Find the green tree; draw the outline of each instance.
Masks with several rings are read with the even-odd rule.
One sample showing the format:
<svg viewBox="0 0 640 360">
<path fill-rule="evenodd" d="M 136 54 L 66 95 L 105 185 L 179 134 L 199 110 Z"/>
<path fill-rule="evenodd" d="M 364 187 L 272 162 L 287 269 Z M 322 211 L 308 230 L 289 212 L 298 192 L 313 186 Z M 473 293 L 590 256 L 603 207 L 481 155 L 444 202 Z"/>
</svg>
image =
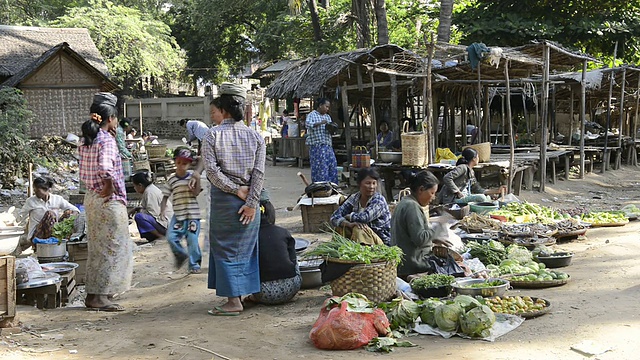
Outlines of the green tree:
<svg viewBox="0 0 640 360">
<path fill-rule="evenodd" d="M 114 80 L 123 87 L 125 93 L 134 94 L 141 82 L 152 82 L 153 90 L 161 94 L 168 91 L 168 84 L 173 80 L 180 78 L 185 65 L 185 55 L 172 36 L 170 27 L 163 22 L 145 14 L 141 11 L 114 4 L 110 1 L 91 0 L 88 6 L 70 8 L 65 15 L 50 24 L 55 27 L 79 27 L 88 29 L 92 38 L 103 57 Z"/>
<path fill-rule="evenodd" d="M 474 0 L 469 7 L 454 12 L 454 21 L 464 33 L 464 41 L 469 42 L 483 42 L 490 44 L 509 46 L 522 45 L 534 39 L 546 39 L 555 41 L 563 45 L 574 47 L 596 56 L 611 56 L 616 40 L 620 43 L 618 57 L 630 62 L 637 62 L 640 58 L 640 4 L 636 1 L 588 0 L 575 1 L 571 0 L 558 1 L 508 0 Z"/>
<path fill-rule="evenodd" d="M 26 102 L 21 91 L 15 88 L 4 87 L 0 89 L 0 165 L 0 184 L 4 188 L 11 188 L 14 186 L 15 176 L 22 176 L 28 173 L 28 164 L 33 162 L 34 158 L 29 142 L 28 135 L 30 132 L 30 126 L 34 116 L 32 112 L 28 110 Z"/>
</svg>

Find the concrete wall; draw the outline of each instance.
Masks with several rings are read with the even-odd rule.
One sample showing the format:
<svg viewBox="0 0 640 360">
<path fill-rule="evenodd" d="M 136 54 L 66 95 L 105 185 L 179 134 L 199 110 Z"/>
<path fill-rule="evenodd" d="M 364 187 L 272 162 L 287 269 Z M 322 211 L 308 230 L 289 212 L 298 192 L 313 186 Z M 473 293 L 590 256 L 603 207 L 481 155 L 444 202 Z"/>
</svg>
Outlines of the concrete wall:
<svg viewBox="0 0 640 360">
<path fill-rule="evenodd" d="M 210 125 L 211 123 L 209 112 L 209 97 L 178 97 L 177 98 L 135 99 L 126 101 L 124 105 L 125 109 L 125 116 L 132 119 L 132 125 L 142 131 L 150 131 L 161 138 L 179 139 L 186 135 L 186 129 L 178 125 L 179 120 L 185 118 L 200 120 Z M 142 128 L 140 125 L 140 105 L 142 105 Z"/>
</svg>

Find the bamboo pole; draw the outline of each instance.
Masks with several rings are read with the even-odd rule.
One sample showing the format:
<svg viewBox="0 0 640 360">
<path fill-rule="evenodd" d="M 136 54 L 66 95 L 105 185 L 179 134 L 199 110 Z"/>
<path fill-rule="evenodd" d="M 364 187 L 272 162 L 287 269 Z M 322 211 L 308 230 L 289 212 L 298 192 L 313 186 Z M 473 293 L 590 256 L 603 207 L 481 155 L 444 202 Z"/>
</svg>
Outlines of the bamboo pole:
<svg viewBox="0 0 640 360">
<path fill-rule="evenodd" d="M 483 135 L 484 141 L 491 142 L 491 126 L 490 113 L 489 106 L 490 106 L 488 86 L 484 86 L 484 98 L 483 115 L 483 119 L 482 124 L 484 136 Z"/>
<path fill-rule="evenodd" d="M 433 32 L 430 35 L 430 45 L 427 66 L 427 74 L 426 97 L 425 102 L 426 108 L 425 115 L 426 113 L 426 118 L 428 134 L 428 153 L 427 155 L 428 163 L 433 163 L 434 159 L 435 150 L 434 135 L 434 119 L 432 115 L 433 110 L 432 87 L 432 62 L 435 45 L 433 37 Z"/>
<path fill-rule="evenodd" d="M 603 162 L 602 166 L 601 173 L 605 173 L 607 169 L 609 164 L 610 158 L 607 157 L 608 147 L 608 135 L 611 125 L 611 107 L 613 88 L 613 84 L 615 77 L 615 73 L 614 69 L 616 61 L 617 50 L 618 46 L 618 42 L 617 40 L 614 47 L 613 62 L 610 74 L 610 78 L 609 91 L 607 105 L 607 120 L 605 130 L 605 138 L 603 152 Z M 609 161 L 605 161 L 606 158 Z"/>
<path fill-rule="evenodd" d="M 621 91 L 620 100 L 620 110 L 618 134 L 618 141 L 617 145 L 620 149 L 622 145 L 622 138 L 623 132 L 622 132 L 624 116 L 624 107 L 625 95 L 626 73 L 626 68 L 623 68 L 622 77 Z"/>
<path fill-rule="evenodd" d="M 512 192 L 512 184 L 514 175 L 515 161 L 515 144 L 513 130 L 513 124 L 511 102 L 511 90 L 509 82 L 509 60 L 506 60 L 504 72 L 505 73 L 506 87 L 506 113 L 508 125 L 508 132 L 510 148 L 509 172 L 509 176 L 507 184 L 507 192 L 510 193 Z"/>
<path fill-rule="evenodd" d="M 378 140 L 377 139 L 377 123 L 375 107 L 375 86 L 372 86 L 375 84 L 374 77 L 374 73 L 370 71 L 370 80 L 372 85 L 371 90 L 371 122 L 372 132 L 374 135 L 374 139 Z M 375 141 L 375 147 L 376 155 L 378 152 L 378 143 L 379 142 Z M 393 198 L 393 194 L 387 194 L 388 198 Z"/>
<path fill-rule="evenodd" d="M 505 144 L 505 142 L 504 135 L 505 137 L 506 118 L 505 107 L 506 109 L 505 101 L 505 97 L 506 96 L 502 95 L 500 96 L 501 100 L 501 120 L 500 127 L 501 125 L 500 140 L 501 144 Z M 498 138 L 496 135 L 496 143 L 497 145 L 497 140 Z"/>
<path fill-rule="evenodd" d="M 574 117 L 574 93 L 573 88 L 574 87 L 570 86 L 570 123 L 569 142 L 569 146 L 571 146 L 573 129 Z"/>
<path fill-rule="evenodd" d="M 350 116 L 348 108 L 348 93 L 346 87 L 346 81 L 344 81 L 341 90 L 342 105 L 343 111 L 344 122 L 345 132 L 345 136 L 347 152 L 347 162 L 350 162 L 352 157 L 352 145 L 350 120 Z"/>
<path fill-rule="evenodd" d="M 632 165 L 638 166 L 637 159 L 637 152 L 635 148 L 636 141 L 637 137 L 637 128 L 639 111 L 640 103 L 640 76 L 638 76 L 638 82 L 636 90 L 636 104 L 635 115 L 632 128 L 633 130 L 632 138 L 633 142 L 632 146 L 634 147 L 632 158 Z"/>
<path fill-rule="evenodd" d="M 587 60 L 584 60 L 580 85 L 580 179 L 584 179 L 585 175 L 585 160 L 584 139 L 585 133 L 586 111 L 586 82 L 587 64 Z"/>
<path fill-rule="evenodd" d="M 543 47 L 544 67 L 543 75 L 542 114 L 541 125 L 542 123 L 542 128 L 540 144 L 540 185 L 539 192 L 545 192 L 546 172 L 546 160 L 547 140 L 549 99 L 549 83 L 550 53 L 550 49 L 545 43 Z"/>
<path fill-rule="evenodd" d="M 143 116 L 142 103 L 140 99 L 139 104 L 139 130 L 142 135 L 143 129 L 143 125 L 142 127 L 143 121 Z"/>
</svg>

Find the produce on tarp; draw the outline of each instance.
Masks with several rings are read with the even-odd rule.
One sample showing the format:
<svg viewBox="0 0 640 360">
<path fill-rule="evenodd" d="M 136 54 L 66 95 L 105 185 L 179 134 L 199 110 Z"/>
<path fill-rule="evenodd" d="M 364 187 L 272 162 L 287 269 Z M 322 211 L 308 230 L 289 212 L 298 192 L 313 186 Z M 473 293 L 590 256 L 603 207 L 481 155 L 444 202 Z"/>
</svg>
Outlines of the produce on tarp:
<svg viewBox="0 0 640 360">
<path fill-rule="evenodd" d="M 384 310 L 389 321 L 391 329 L 393 330 L 406 331 L 411 330 L 416 320 L 420 316 L 421 310 L 419 304 L 411 300 L 398 298 L 391 301 L 378 304 L 378 308 Z"/>
<path fill-rule="evenodd" d="M 434 298 L 430 298 L 423 301 L 422 305 L 422 309 L 420 313 L 420 317 L 422 322 L 427 324 L 433 327 L 437 326 L 435 319 L 435 309 L 440 305 L 444 303 L 438 299 Z"/>
<path fill-rule="evenodd" d="M 327 299 L 322 306 L 319 316 L 310 332 L 309 337 L 317 348 L 331 350 L 346 350 L 359 348 L 366 345 L 373 339 L 380 335 L 385 336 L 391 333 L 390 324 L 383 310 L 374 308 L 373 303 L 369 302 L 364 295 L 351 293 L 340 298 L 334 297 Z"/>
<path fill-rule="evenodd" d="M 462 307 L 457 303 L 453 302 L 448 304 L 447 303 L 439 305 L 435 310 L 435 318 L 437 327 L 445 331 L 457 331 L 459 318 L 463 311 Z"/>
<path fill-rule="evenodd" d="M 594 225 L 609 224 L 619 224 L 626 223 L 629 221 L 623 212 L 590 212 L 581 216 L 581 220 L 586 223 Z"/>
<path fill-rule="evenodd" d="M 502 297 L 495 297 L 486 299 L 487 306 L 495 313 L 499 313 L 512 314 L 516 315 L 534 311 L 538 311 L 542 310 L 547 306 L 545 301 L 542 299 L 534 299 L 528 296 L 506 296 Z"/>
<path fill-rule="evenodd" d="M 472 258 L 478 258 L 485 266 L 491 264 L 495 265 L 499 265 L 504 259 L 505 261 L 507 255 L 504 246 L 500 242 L 493 240 L 489 240 L 491 241 L 480 243 L 472 241 L 467 244 L 469 248 L 469 253 Z"/>
<path fill-rule="evenodd" d="M 483 338 L 489 336 L 490 330 L 496 320 L 494 312 L 486 305 L 480 305 L 462 314 L 459 321 L 461 331 L 466 335 L 473 337 L 479 337 Z"/>
<path fill-rule="evenodd" d="M 537 222 L 545 224 L 553 223 L 554 221 L 563 219 L 562 215 L 561 215 L 553 209 L 537 204 L 525 202 L 512 202 L 503 206 L 501 209 L 492 211 L 488 214 L 502 216 L 506 218 L 508 222 L 522 223 L 527 222 Z"/>
</svg>

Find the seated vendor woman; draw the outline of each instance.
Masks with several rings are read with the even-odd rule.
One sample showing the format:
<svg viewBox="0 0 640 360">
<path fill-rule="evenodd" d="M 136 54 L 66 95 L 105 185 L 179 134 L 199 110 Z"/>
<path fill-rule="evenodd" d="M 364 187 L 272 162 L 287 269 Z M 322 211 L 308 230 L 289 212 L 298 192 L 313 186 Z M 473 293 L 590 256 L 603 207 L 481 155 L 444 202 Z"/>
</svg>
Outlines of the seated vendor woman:
<svg viewBox="0 0 640 360">
<path fill-rule="evenodd" d="M 260 291 L 249 296 L 243 301 L 273 305 L 286 303 L 296 295 L 301 286 L 302 280 L 298 267 L 295 246 L 295 240 L 286 229 L 275 225 L 275 209 L 263 191 L 260 202 L 261 217 L 258 243 L 259 247 Z"/>
<path fill-rule="evenodd" d="M 345 201 L 333 214 L 330 220 L 331 224 L 339 230 L 344 227 L 352 232 L 356 229 L 365 230 L 368 226 L 380 239 L 385 244 L 389 245 L 391 236 L 391 214 L 387 203 L 384 197 L 377 191 L 378 183 L 380 176 L 374 169 L 366 168 L 359 171 L 356 180 L 359 188 L 358 192 L 348 197 Z M 348 233 L 344 236 L 350 237 Z"/>
<path fill-rule="evenodd" d="M 396 207 L 392 218 L 391 235 L 391 244 L 400 247 L 404 254 L 404 260 L 398 267 L 398 276 L 404 278 L 409 275 L 432 271 L 429 260 L 432 254 L 433 245 L 450 246 L 445 242 L 437 239 L 440 232 L 430 226 L 428 218 L 428 206 L 436 194 L 438 187 L 438 179 L 430 172 L 423 170 L 414 175 L 409 181 L 411 194 L 403 197 Z"/>
<path fill-rule="evenodd" d="M 79 214 L 79 209 L 59 195 L 51 194 L 50 191 L 53 186 L 53 180 L 46 177 L 38 177 L 33 180 L 33 184 L 34 195 L 28 198 L 22 208 L 18 213 L 17 219 L 18 223 L 28 220 L 28 225 L 26 235 L 21 238 L 19 249 L 15 250 L 21 252 L 31 247 L 34 238 L 46 239 L 52 237 L 53 227 L 58 221 L 73 215 Z"/>
<path fill-rule="evenodd" d="M 461 158 L 458 160 L 455 168 L 444 176 L 443 181 L 443 185 L 438 197 L 440 204 L 479 202 L 492 201 L 488 195 L 501 193 L 500 191 L 506 190 L 506 186 L 501 186 L 500 188 L 492 190 L 482 188 L 478 183 L 474 175 L 473 167 L 479 163 L 478 153 L 475 149 L 467 148 L 463 150 Z"/>
<path fill-rule="evenodd" d="M 165 236 L 169 218 L 173 215 L 171 204 L 168 201 L 165 213 L 165 217 L 160 217 L 161 204 L 163 197 L 162 191 L 153 183 L 154 179 L 153 174 L 147 171 L 140 171 L 133 175 L 131 178 L 135 191 L 142 195 L 140 206 L 134 208 L 129 211 L 129 216 L 133 216 L 141 237 L 151 242 Z"/>
</svg>

